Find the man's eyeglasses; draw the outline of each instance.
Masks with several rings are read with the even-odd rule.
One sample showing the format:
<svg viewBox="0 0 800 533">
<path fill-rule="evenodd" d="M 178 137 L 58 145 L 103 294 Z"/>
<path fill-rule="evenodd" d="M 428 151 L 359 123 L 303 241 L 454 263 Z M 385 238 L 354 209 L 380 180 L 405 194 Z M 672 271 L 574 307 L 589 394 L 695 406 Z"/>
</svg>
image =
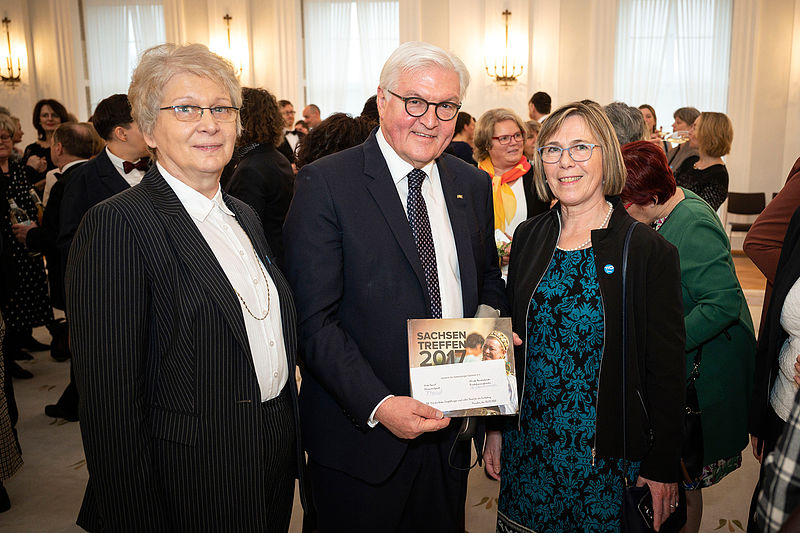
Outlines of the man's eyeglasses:
<svg viewBox="0 0 800 533">
<path fill-rule="evenodd" d="M 591 158 L 594 147 L 600 147 L 600 145 L 587 143 L 580 143 L 569 147 L 563 148 L 553 145 L 548 145 L 537 149 L 544 164 L 545 163 L 552 164 L 557 163 L 561 160 L 563 151 L 567 151 L 574 162 L 584 162 Z"/>
<path fill-rule="evenodd" d="M 389 90 L 388 92 L 399 99 L 403 100 L 406 112 L 411 116 L 416 117 L 422 117 L 431 105 L 435 107 L 435 113 L 439 120 L 448 121 L 455 118 L 461 106 L 461 105 L 454 102 L 429 102 L 419 97 L 403 97 Z"/>
<path fill-rule="evenodd" d="M 511 141 L 518 142 L 522 141 L 524 137 L 521 132 L 517 132 L 516 134 L 510 135 L 494 136 L 490 139 L 496 140 L 502 145 L 508 145 Z"/>
<path fill-rule="evenodd" d="M 212 117 L 219 122 L 230 122 L 235 121 L 239 108 L 229 106 L 222 106 L 204 107 L 192 105 L 177 105 L 159 108 L 159 110 L 173 110 L 177 120 L 185 122 L 195 122 L 201 119 L 205 110 L 209 110 Z"/>
</svg>

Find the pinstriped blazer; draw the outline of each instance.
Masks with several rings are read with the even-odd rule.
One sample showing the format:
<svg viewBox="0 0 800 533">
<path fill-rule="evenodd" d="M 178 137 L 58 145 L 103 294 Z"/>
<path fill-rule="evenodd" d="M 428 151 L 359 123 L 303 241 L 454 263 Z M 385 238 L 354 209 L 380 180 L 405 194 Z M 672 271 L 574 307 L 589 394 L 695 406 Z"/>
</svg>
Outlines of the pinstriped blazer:
<svg viewBox="0 0 800 533">
<path fill-rule="evenodd" d="M 266 467 L 269 451 L 264 448 L 260 395 L 239 301 L 210 248 L 168 184 L 154 165 L 139 185 L 93 207 L 82 220 L 70 251 L 66 282 L 74 371 L 80 395 L 81 431 L 90 478 L 77 524 L 92 531 L 266 531 L 270 528 L 260 511 L 265 503 Z M 295 309 L 288 283 L 274 265 L 256 214 L 242 202 L 223 194 L 278 288 L 296 429 L 297 453 L 297 469 L 301 472 L 296 384 L 293 378 L 296 354 Z"/>
</svg>

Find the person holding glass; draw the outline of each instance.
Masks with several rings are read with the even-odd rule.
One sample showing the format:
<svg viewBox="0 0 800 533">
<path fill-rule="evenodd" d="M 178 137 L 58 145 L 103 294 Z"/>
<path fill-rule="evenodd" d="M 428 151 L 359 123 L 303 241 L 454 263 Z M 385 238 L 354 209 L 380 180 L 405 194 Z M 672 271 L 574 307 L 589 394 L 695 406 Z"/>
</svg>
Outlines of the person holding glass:
<svg viewBox="0 0 800 533">
<path fill-rule="evenodd" d="M 681 310 L 678 252 L 646 225 L 636 225 L 623 207 L 618 196 L 624 186 L 625 170 L 614 130 L 599 104 L 575 102 L 562 107 L 549 117 L 540 131 L 534 172 L 536 192 L 542 200 L 559 200 L 545 215 L 520 223 L 513 240 L 507 287 L 514 330 L 524 342 L 516 360 L 520 415 L 505 421 L 505 426 L 488 430 L 484 458 L 489 475 L 501 480 L 497 528 L 501 532 L 555 531 L 619 531 L 624 477 L 649 487 L 653 500 L 654 522 L 657 531 L 678 505 L 682 412 L 684 404 L 684 329 Z M 627 442 L 623 444 L 622 389 L 623 304 L 628 318 L 625 392 L 627 408 Z M 622 274 L 627 230 L 632 229 L 627 260 L 627 298 L 623 300 Z"/>
<path fill-rule="evenodd" d="M 666 137 L 674 140 L 669 142 L 678 142 L 678 144 L 667 151 L 667 158 L 671 170 L 675 172 L 687 158 L 699 156 L 699 154 L 696 148 L 691 147 L 688 142 L 688 133 L 691 126 L 700 114 L 700 111 L 693 107 L 683 107 L 676 110 L 673 115 L 674 121 L 672 125 L 672 133 Z M 677 135 L 679 131 L 682 135 Z"/>
<path fill-rule="evenodd" d="M 240 123 L 241 89 L 231 64 L 199 44 L 181 46 L 166 44 L 146 50 L 133 73 L 129 91 L 132 114 L 156 160 L 139 184 L 88 210 L 73 241 L 67 265 L 67 305 L 75 375 L 80 397 L 80 421 L 89 479 L 77 524 L 91 531 L 288 531 L 295 484 L 303 459 L 300 447 L 295 369 L 295 310 L 288 284 L 276 266 L 258 218 L 252 208 L 221 191 L 219 181 L 224 165 L 230 160 Z"/>
<path fill-rule="evenodd" d="M 695 382 L 699 403 L 703 433 L 703 468 L 698 478 L 685 479 L 687 507 L 687 533 L 699 531 L 703 505 L 702 489 L 714 485 L 742 465 L 741 451 L 748 443 L 747 418 L 751 394 L 756 345 L 752 321 L 746 301 L 737 277 L 726 233 L 714 211 L 698 195 L 676 185 L 663 152 L 645 142 L 635 142 L 621 148 L 627 171 L 627 180 L 621 195 L 629 214 L 644 224 L 652 224 L 663 237 L 677 248 L 680 258 L 683 310 L 686 333 L 686 376 L 692 373 L 695 362 L 699 357 L 698 377 Z"/>
<path fill-rule="evenodd" d="M 479 119 L 475 129 L 474 140 L 474 158 L 478 163 L 478 168 L 485 171 L 492 180 L 494 216 L 497 243 L 502 266 L 508 264 L 509 243 L 516 227 L 523 221 L 549 209 L 549 203 L 538 199 L 533 187 L 533 168 L 524 154 L 524 145 L 527 129 L 522 119 L 511 110 L 504 108 L 494 108 L 484 113 Z"/>
</svg>

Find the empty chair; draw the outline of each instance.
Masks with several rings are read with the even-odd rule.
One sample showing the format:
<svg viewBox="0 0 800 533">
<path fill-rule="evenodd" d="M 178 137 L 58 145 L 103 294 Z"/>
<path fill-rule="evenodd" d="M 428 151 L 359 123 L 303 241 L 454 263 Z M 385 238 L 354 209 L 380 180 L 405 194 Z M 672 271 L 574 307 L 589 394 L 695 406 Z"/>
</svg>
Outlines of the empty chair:
<svg viewBox="0 0 800 533">
<path fill-rule="evenodd" d="M 756 193 L 742 193 L 730 192 L 727 201 L 727 216 L 726 216 L 729 238 L 735 232 L 748 232 L 752 224 L 755 216 L 761 213 L 765 207 L 766 201 L 766 196 L 764 192 Z M 728 216 L 733 215 L 750 215 L 751 219 L 746 222 L 731 221 Z"/>
</svg>

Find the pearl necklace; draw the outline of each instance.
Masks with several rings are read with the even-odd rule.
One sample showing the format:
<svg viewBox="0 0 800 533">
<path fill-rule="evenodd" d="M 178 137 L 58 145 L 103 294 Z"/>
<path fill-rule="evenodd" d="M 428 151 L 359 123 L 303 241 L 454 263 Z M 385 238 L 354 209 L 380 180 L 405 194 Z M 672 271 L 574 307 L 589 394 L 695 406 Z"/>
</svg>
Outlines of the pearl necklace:
<svg viewBox="0 0 800 533">
<path fill-rule="evenodd" d="M 574 248 L 564 248 L 559 246 L 560 249 L 564 251 L 576 251 L 584 248 L 591 244 L 591 231 L 588 239 Z M 608 207 L 608 211 L 603 221 L 598 229 L 604 228 L 608 222 L 613 211 L 613 205 L 608 201 L 606 201 Z"/>
<path fill-rule="evenodd" d="M 268 303 L 267 301 L 267 308 L 263 316 L 257 316 L 253 313 L 243 297 L 234 286 L 234 291 L 250 316 L 259 321 L 263 321 L 269 314 L 271 301 L 269 285 L 269 281 L 268 280 L 260 259 L 251 240 L 250 242 L 251 246 L 256 261 L 258 265 L 263 279 L 266 286 Z"/>
</svg>

